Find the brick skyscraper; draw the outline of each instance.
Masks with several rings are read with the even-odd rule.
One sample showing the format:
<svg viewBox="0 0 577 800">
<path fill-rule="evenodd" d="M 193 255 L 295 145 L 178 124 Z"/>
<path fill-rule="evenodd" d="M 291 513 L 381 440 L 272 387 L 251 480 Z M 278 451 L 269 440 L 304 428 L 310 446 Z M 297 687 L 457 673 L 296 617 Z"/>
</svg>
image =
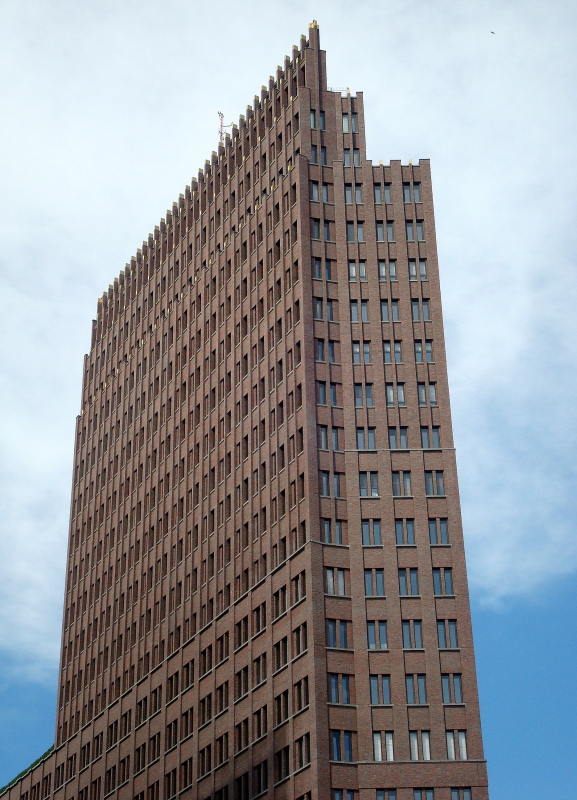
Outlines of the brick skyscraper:
<svg viewBox="0 0 577 800">
<path fill-rule="evenodd" d="M 267 794 L 283 800 L 483 800 L 487 797 L 445 355 L 429 161 L 375 166 L 366 159 L 362 95 L 329 90 L 316 22 L 268 85 L 100 301 L 84 372 L 82 407 L 77 426 L 55 748 L 2 795 L 10 800 L 98 800 L 113 795 L 121 800 L 249 800 Z"/>
</svg>

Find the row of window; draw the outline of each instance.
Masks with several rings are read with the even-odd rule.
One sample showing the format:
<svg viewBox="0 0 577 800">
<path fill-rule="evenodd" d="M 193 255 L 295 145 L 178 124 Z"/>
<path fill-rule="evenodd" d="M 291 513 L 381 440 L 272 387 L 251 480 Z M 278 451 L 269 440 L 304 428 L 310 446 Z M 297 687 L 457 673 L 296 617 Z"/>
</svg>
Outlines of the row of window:
<svg viewBox="0 0 577 800">
<path fill-rule="evenodd" d="M 349 762 L 354 761 L 354 748 L 356 736 L 356 732 L 344 730 L 330 730 L 330 760 Z M 394 731 L 373 731 L 373 757 L 376 762 L 386 761 L 391 762 L 395 760 L 394 747 Z M 446 731 L 447 760 L 468 760 L 466 731 L 461 730 Z M 431 761 L 430 736 L 430 731 L 410 731 L 409 736 L 411 760 L 416 760 Z"/>
<path fill-rule="evenodd" d="M 471 788 L 451 788 L 451 796 L 450 800 L 472 800 Z M 432 787 L 428 789 L 413 789 L 413 800 L 435 800 L 435 791 Z M 357 800 L 356 794 L 353 790 L 333 789 L 333 800 Z M 376 789 L 376 800 L 397 800 L 397 789 Z M 304 800 L 302 797 L 297 800 Z"/>
<path fill-rule="evenodd" d="M 322 362 L 327 360 L 326 356 L 328 355 L 328 362 L 333 364 L 340 363 L 339 350 L 340 340 L 328 340 L 328 349 L 324 338 L 315 338 L 315 361 Z M 352 364 L 371 364 L 371 340 L 362 341 L 352 340 Z M 393 361 L 393 353 L 395 363 L 399 364 L 403 363 L 402 346 L 402 340 L 391 341 L 387 340 L 382 342 L 383 352 L 383 362 L 390 365 Z M 414 340 L 414 347 L 415 362 L 419 364 L 426 363 L 434 363 L 433 350 L 433 340 L 425 340 L 424 345 L 422 340 Z"/>
<path fill-rule="evenodd" d="M 330 595 L 350 596 L 349 569 L 341 568 L 325 567 L 325 592 Z M 384 570 L 380 568 L 372 569 L 366 568 L 364 573 L 365 597 L 385 597 Z M 398 572 L 399 594 L 403 596 L 419 596 L 418 568 L 400 568 Z M 436 596 L 454 595 L 453 584 L 452 568 L 433 568 L 432 572 L 434 592 Z"/>
<path fill-rule="evenodd" d="M 328 396 L 327 394 L 327 381 L 317 381 L 317 405 L 325 405 L 329 404 L 334 407 L 342 406 L 342 400 L 340 396 L 342 385 L 330 381 Z M 374 407 L 373 384 L 354 383 L 355 407 L 360 408 L 364 406 L 370 408 Z M 386 404 L 389 408 L 396 406 L 405 407 L 405 383 L 396 383 L 396 392 L 394 383 L 385 383 Z M 428 404 L 433 407 L 437 405 L 436 383 L 417 383 L 418 405 L 425 408 Z M 328 397 L 330 402 L 326 403 Z"/>
<path fill-rule="evenodd" d="M 407 242 L 425 241 L 424 220 L 405 220 L 405 234 Z M 349 243 L 357 242 L 362 243 L 366 242 L 364 221 L 346 221 L 346 238 Z M 377 220 L 375 224 L 377 242 L 396 242 L 395 236 L 394 221 L 383 221 Z M 335 241 L 335 221 L 323 220 L 322 229 L 323 233 L 322 237 L 323 241 Z M 321 219 L 312 217 L 311 238 L 315 240 L 321 239 Z"/>
<path fill-rule="evenodd" d="M 327 647 L 338 649 L 352 649 L 351 620 L 326 619 L 326 639 Z M 424 650 L 422 620 L 402 620 L 402 642 L 404 650 Z M 437 619 L 437 643 L 439 649 L 459 649 L 458 639 L 457 620 L 451 619 Z M 388 650 L 387 627 L 387 620 L 368 620 L 366 624 L 367 640 L 367 646 L 369 650 Z"/>
<path fill-rule="evenodd" d="M 363 546 L 381 546 L 383 542 L 380 519 L 361 519 L 361 526 L 362 542 Z M 395 539 L 397 545 L 415 545 L 415 530 L 414 519 L 409 518 L 405 519 L 397 518 L 395 522 Z M 434 545 L 440 544 L 445 545 L 449 544 L 448 523 L 447 518 L 432 518 L 428 520 L 429 538 L 430 543 Z M 324 542 L 331 544 L 343 544 L 343 520 L 336 520 L 333 528 L 333 521 L 326 518 L 321 518 L 321 534 Z"/>
<path fill-rule="evenodd" d="M 345 186 L 345 204 L 353 204 L 353 197 L 356 204 L 363 204 L 363 183 L 347 183 Z M 333 184 L 322 183 L 320 186 L 318 181 L 311 181 L 311 188 L 310 197 L 311 201 L 318 202 L 322 199 L 323 202 L 330 202 L 329 197 L 329 187 Z M 388 182 L 384 186 L 384 196 L 382 184 L 373 184 L 374 200 L 375 204 L 382 204 L 384 198 L 386 203 L 391 203 L 391 186 Z M 403 183 L 403 199 L 405 203 L 411 203 L 411 184 Z M 413 183 L 413 190 L 414 202 L 421 203 L 421 194 L 420 183 Z"/>
<path fill-rule="evenodd" d="M 323 270 L 323 259 L 315 257 L 313 261 L 313 278 L 320 280 L 337 281 L 335 262 L 325 258 Z M 349 282 L 361 281 L 366 282 L 368 278 L 366 261 L 362 260 L 358 262 L 349 259 L 348 266 Z M 427 281 L 427 263 L 425 259 L 409 259 L 409 280 L 414 281 L 420 280 Z M 390 281 L 397 281 L 397 262 L 391 259 L 388 263 L 381 258 L 378 262 L 378 271 L 379 281 L 386 282 L 388 277 Z"/>
<path fill-rule="evenodd" d="M 398 470 L 392 472 L 392 497 L 407 497 L 412 496 L 411 476 L 411 470 Z M 360 471 L 359 476 L 359 497 L 380 497 L 377 471 Z M 425 495 L 432 497 L 445 495 L 443 470 L 425 470 Z M 330 472 L 322 469 L 319 474 L 319 489 L 321 496 L 331 497 L 331 487 Z M 344 497 L 344 473 L 334 472 L 332 478 L 333 497 Z"/>
</svg>

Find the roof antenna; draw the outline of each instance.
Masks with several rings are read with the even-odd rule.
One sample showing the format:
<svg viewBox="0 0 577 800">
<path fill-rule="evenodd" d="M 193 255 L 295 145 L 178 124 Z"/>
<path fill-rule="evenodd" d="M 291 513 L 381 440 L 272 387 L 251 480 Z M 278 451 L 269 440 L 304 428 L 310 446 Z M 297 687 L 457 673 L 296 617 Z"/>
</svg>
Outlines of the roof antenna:
<svg viewBox="0 0 577 800">
<path fill-rule="evenodd" d="M 220 111 L 218 112 L 219 120 L 219 143 L 224 145 L 224 128 L 231 128 L 233 124 L 232 123 L 228 125 L 224 125 L 224 114 Z"/>
</svg>

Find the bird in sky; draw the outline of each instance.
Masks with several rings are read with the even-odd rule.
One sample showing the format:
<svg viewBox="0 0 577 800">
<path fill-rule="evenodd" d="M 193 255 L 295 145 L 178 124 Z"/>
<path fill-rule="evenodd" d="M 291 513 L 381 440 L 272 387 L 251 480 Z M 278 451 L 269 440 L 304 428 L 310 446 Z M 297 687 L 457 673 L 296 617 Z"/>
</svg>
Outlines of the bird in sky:
<svg viewBox="0 0 577 800">
<path fill-rule="evenodd" d="M 494 31 L 490 31 L 491 35 L 492 34 L 496 33 Z"/>
</svg>

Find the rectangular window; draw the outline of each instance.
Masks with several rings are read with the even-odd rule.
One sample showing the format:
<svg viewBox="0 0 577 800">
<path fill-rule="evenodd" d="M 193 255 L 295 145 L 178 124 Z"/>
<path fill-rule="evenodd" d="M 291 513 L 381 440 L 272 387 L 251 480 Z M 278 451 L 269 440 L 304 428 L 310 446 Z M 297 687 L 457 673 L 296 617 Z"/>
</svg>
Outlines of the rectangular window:
<svg viewBox="0 0 577 800">
<path fill-rule="evenodd" d="M 328 347 L 328 357 L 329 363 L 333 364 L 337 363 L 336 358 L 336 342 L 332 340 L 329 340 Z"/>
<path fill-rule="evenodd" d="M 414 519 L 395 519 L 395 529 L 396 545 L 415 545 L 414 524 Z"/>
<path fill-rule="evenodd" d="M 319 200 L 319 186 L 318 182 L 312 180 L 311 185 L 311 201 L 318 202 Z"/>
<path fill-rule="evenodd" d="M 417 568 L 401 568 L 398 570 L 399 588 L 399 592 L 401 596 L 419 596 L 418 579 L 418 572 Z"/>
<path fill-rule="evenodd" d="M 391 186 L 389 183 L 385 183 L 384 186 L 385 198 L 385 202 L 387 203 L 391 203 Z"/>
<path fill-rule="evenodd" d="M 361 166 L 360 161 L 360 150 L 356 147 L 353 151 L 353 164 L 356 168 L 357 167 Z"/>
<path fill-rule="evenodd" d="M 321 263 L 322 263 L 320 258 L 313 258 L 313 275 L 315 279 L 322 279 L 322 272 Z"/>
<path fill-rule="evenodd" d="M 374 184 L 374 200 L 375 204 L 381 204 L 382 202 L 382 194 L 381 185 L 379 184 Z"/>
<path fill-rule="evenodd" d="M 363 202 L 362 195 L 362 184 L 355 184 L 355 203 L 360 204 L 364 203 Z"/>
<path fill-rule="evenodd" d="M 429 519 L 429 529 L 430 543 L 434 545 L 441 544 L 449 544 L 448 529 L 448 522 L 446 518 L 441 518 L 439 519 Z"/>
<path fill-rule="evenodd" d="M 433 340 L 426 340 L 425 345 L 425 351 L 426 359 L 427 363 L 434 363 L 433 350 Z"/>
<path fill-rule="evenodd" d="M 411 475 L 410 471 L 392 471 L 392 478 L 393 496 L 397 497 L 404 496 L 411 496 Z"/>
<path fill-rule="evenodd" d="M 345 148 L 343 153 L 344 157 L 344 167 L 350 167 L 351 165 L 350 149 L 349 148 Z"/>
<path fill-rule="evenodd" d="M 320 112 L 319 110 L 319 127 L 321 131 L 325 131 L 325 111 L 321 110 Z"/>
<path fill-rule="evenodd" d="M 381 242 L 385 241 L 384 232 L 384 225 L 382 221 L 377 221 L 376 224 L 377 241 Z"/>
<path fill-rule="evenodd" d="M 311 164 L 318 164 L 318 150 L 317 145 L 311 145 Z"/>
<path fill-rule="evenodd" d="M 395 341 L 394 344 L 395 363 L 399 364 L 402 363 L 402 350 L 401 345 L 402 345 L 401 341 Z"/>
<path fill-rule="evenodd" d="M 422 629 L 421 620 L 402 620 L 402 629 L 403 649 L 423 649 Z"/>
<path fill-rule="evenodd" d="M 419 203 L 421 202 L 421 198 L 420 183 L 414 183 L 413 186 L 414 203 Z"/>
<path fill-rule="evenodd" d="M 381 537 L 381 521 L 378 519 L 363 519 L 361 522 L 362 542 L 363 546 L 380 545 L 382 544 Z"/>
<path fill-rule="evenodd" d="M 326 146 L 321 146 L 321 164 L 324 166 L 328 165 L 327 164 L 327 151 Z"/>
<path fill-rule="evenodd" d="M 316 129 L 316 111 L 311 109 L 310 114 L 310 126 L 312 130 Z"/>
<path fill-rule="evenodd" d="M 364 236 L 364 222 L 358 222 L 357 225 L 357 241 L 359 242 L 363 242 L 365 241 Z"/>
<path fill-rule="evenodd" d="M 387 224 L 387 241 L 390 242 L 396 241 L 394 239 L 394 225 L 393 221 L 388 221 Z M 391 278 L 392 280 L 392 275 Z"/>
<path fill-rule="evenodd" d="M 322 198 L 323 202 L 328 203 L 329 201 L 329 191 L 328 184 L 324 183 L 323 182 L 322 189 Z"/>
<path fill-rule="evenodd" d="M 419 259 L 419 274 L 420 280 L 427 280 L 427 274 L 426 261 L 425 259 L 421 259 L 420 261 Z"/>
<path fill-rule="evenodd" d="M 318 404 L 322 405 L 326 405 L 326 381 L 317 381 L 317 395 L 318 401 L 317 399 Z"/>
<path fill-rule="evenodd" d="M 316 361 L 325 361 L 325 355 L 324 348 L 325 344 L 324 339 L 316 339 Z"/>
<path fill-rule="evenodd" d="M 349 281 L 352 282 L 356 281 L 356 262 L 354 261 L 349 261 L 348 264 L 349 277 Z"/>
<path fill-rule="evenodd" d="M 349 133 L 349 119 L 348 114 L 343 114 L 342 117 L 342 132 L 345 133 Z"/>
<path fill-rule="evenodd" d="M 413 242 L 414 240 L 414 226 L 412 221 L 406 221 L 406 238 L 408 242 Z"/>
<path fill-rule="evenodd" d="M 410 184 L 408 183 L 403 183 L 403 197 L 404 203 L 410 203 L 411 201 Z"/>
<path fill-rule="evenodd" d="M 337 385 L 334 383 L 330 383 L 330 399 L 331 405 L 332 407 L 336 407 L 338 405 L 337 400 Z"/>
<path fill-rule="evenodd" d="M 422 301 L 423 319 L 425 321 L 431 321 L 430 310 L 430 301 L 427 299 L 423 299 Z"/>
<path fill-rule="evenodd" d="M 438 471 L 425 471 L 425 487 L 427 496 L 444 496 L 445 493 L 444 488 L 444 484 L 443 471 L 436 470 Z"/>
<path fill-rule="evenodd" d="M 422 340 L 415 340 L 414 344 L 415 354 L 415 363 L 423 363 L 423 355 Z"/>
<path fill-rule="evenodd" d="M 389 322 L 389 306 L 387 300 L 381 300 L 381 322 Z M 390 351 L 390 345 L 389 348 Z"/>
<path fill-rule="evenodd" d="M 367 278 L 366 273 L 366 263 L 364 260 L 360 260 L 362 261 L 359 261 L 359 278 L 361 282 L 366 282 Z"/>
<path fill-rule="evenodd" d="M 420 241 L 424 241 L 424 222 L 422 221 L 418 221 L 416 222 L 416 226 L 417 240 Z"/>
<path fill-rule="evenodd" d="M 378 261 L 379 276 L 379 280 L 383 282 L 387 280 L 386 273 L 386 263 L 383 259 Z"/>
<path fill-rule="evenodd" d="M 353 197 L 352 184 L 345 184 L 345 204 L 352 204 L 353 200 Z"/>
<path fill-rule="evenodd" d="M 329 471 L 320 471 L 320 490 L 321 496 L 330 496 L 330 492 Z"/>
<path fill-rule="evenodd" d="M 382 620 L 378 620 L 376 621 L 367 621 L 367 639 L 368 649 L 372 650 L 379 649 L 383 650 L 387 649 L 387 638 L 386 621 Z"/>
</svg>

